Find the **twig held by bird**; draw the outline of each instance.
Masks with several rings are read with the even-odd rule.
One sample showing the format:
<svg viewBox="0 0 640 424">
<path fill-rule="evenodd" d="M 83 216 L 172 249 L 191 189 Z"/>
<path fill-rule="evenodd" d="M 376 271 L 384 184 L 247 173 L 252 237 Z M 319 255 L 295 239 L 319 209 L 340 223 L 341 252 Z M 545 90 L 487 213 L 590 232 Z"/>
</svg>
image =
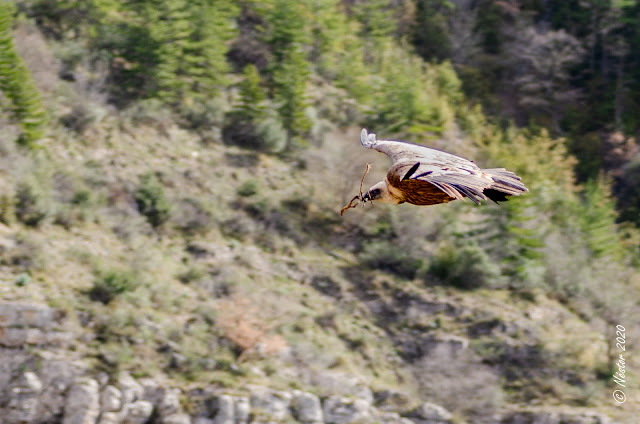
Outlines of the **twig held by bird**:
<svg viewBox="0 0 640 424">
<path fill-rule="evenodd" d="M 359 195 L 354 196 L 348 204 L 341 209 L 340 213 L 341 217 L 347 209 L 358 207 L 356 206 L 362 201 L 363 195 L 362 189 L 365 177 L 369 172 L 371 168 L 371 164 L 367 163 L 366 168 L 361 180 L 360 189 Z M 357 201 L 358 202 L 354 203 L 353 202 L 357 200 Z"/>
</svg>

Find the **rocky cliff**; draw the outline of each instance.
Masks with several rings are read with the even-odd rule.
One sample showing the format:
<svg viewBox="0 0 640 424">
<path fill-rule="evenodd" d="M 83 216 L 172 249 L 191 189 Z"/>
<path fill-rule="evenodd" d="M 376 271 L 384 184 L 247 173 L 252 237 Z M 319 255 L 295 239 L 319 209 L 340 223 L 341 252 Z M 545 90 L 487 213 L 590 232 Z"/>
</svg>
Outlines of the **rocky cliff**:
<svg viewBox="0 0 640 424">
<path fill-rule="evenodd" d="M 228 390 L 218 387 L 175 387 L 169 382 L 148 378 L 135 379 L 127 372 L 112 376 L 92 370 L 78 353 L 76 343 L 80 343 L 69 329 L 62 314 L 45 305 L 14 303 L 0 304 L 0 421 L 6 424 L 142 424 L 146 423 L 169 424 L 234 424 L 263 423 L 343 424 L 354 423 L 406 424 L 437 424 L 458 422 L 444 407 L 429 403 L 408 409 L 401 393 L 386 391 L 373 392 L 367 387 L 361 387 L 350 396 L 339 394 L 322 397 L 299 390 L 283 391 L 264 386 L 248 385 L 241 389 Z M 515 411 L 504 411 L 495 417 L 496 422 L 504 424 L 566 423 L 579 424 L 610 424 L 610 420 L 600 414 L 571 411 L 538 411 L 526 409 Z"/>
</svg>

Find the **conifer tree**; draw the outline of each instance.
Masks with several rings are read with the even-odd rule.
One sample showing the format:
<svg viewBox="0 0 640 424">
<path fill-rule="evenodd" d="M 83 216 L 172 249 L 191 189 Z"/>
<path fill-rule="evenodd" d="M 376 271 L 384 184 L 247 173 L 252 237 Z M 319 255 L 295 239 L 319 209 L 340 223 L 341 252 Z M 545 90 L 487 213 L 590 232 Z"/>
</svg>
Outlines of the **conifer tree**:
<svg viewBox="0 0 640 424">
<path fill-rule="evenodd" d="M 598 257 L 603 256 L 618 256 L 620 252 L 620 246 L 616 222 L 617 215 L 615 207 L 615 201 L 611 198 L 609 185 L 603 177 L 596 180 L 591 180 L 586 183 L 585 188 L 583 206 L 583 210 L 580 216 L 582 229 L 585 235 L 587 243 L 594 256 Z"/>
<path fill-rule="evenodd" d="M 157 42 L 158 49 L 156 53 L 158 62 L 155 71 L 157 86 L 157 95 L 167 101 L 172 103 L 178 101 L 188 94 L 190 82 L 188 76 L 189 71 L 188 66 L 190 58 L 187 57 L 190 41 L 190 33 L 192 28 L 190 20 L 189 5 L 187 0 L 173 0 L 159 3 L 155 2 L 148 2 L 145 9 L 149 16 L 149 26 L 153 39 Z"/>
<path fill-rule="evenodd" d="M 304 136 L 311 128 L 312 124 L 306 114 L 306 109 L 309 103 L 306 93 L 306 87 L 310 72 L 309 65 L 301 48 L 293 45 L 288 51 L 279 65 L 274 71 L 273 79 L 274 77 L 275 92 L 274 99 L 278 107 L 281 116 L 285 127 L 289 132 L 290 136 L 298 137 Z"/>
<path fill-rule="evenodd" d="M 361 103 L 365 103 L 369 94 L 370 86 L 368 79 L 369 71 L 364 61 L 365 51 L 362 39 L 357 36 L 361 26 L 358 22 L 347 18 L 344 4 L 339 0 L 314 0 L 310 5 L 310 16 L 313 20 L 311 25 L 312 47 L 309 58 L 315 67 L 316 71 L 335 86 L 343 89 Z"/>
<path fill-rule="evenodd" d="M 411 37 L 412 41 L 416 48 L 416 52 L 429 61 L 431 58 L 442 59 L 450 57 L 452 48 L 446 14 L 454 6 L 447 0 L 425 0 L 416 2 L 415 21 L 412 30 Z"/>
<path fill-rule="evenodd" d="M 19 141 L 22 145 L 30 146 L 42 136 L 46 119 L 46 115 L 41 103 L 39 94 L 31 78 L 30 73 L 15 49 L 11 31 L 13 19 L 13 5 L 3 0 L 0 4 L 0 90 L 9 101 L 12 114 L 19 121 L 22 131 Z"/>
<path fill-rule="evenodd" d="M 119 31 L 122 25 L 126 29 L 124 39 L 115 39 L 114 44 L 105 46 L 122 57 L 128 64 L 128 80 L 137 81 L 146 86 L 144 90 L 137 88 L 143 96 L 154 96 L 174 104 L 184 102 L 188 103 L 195 99 L 209 98 L 228 83 L 225 77 L 228 71 L 228 65 L 226 61 L 227 43 L 235 34 L 232 21 L 238 10 L 230 0 L 198 0 L 194 1 L 180 0 L 159 1 L 155 0 L 141 0 L 123 4 L 122 22 L 115 24 Z M 110 23 L 105 29 L 111 28 L 112 33 L 114 24 Z"/>
<path fill-rule="evenodd" d="M 304 25 L 303 15 L 305 10 L 302 4 L 285 0 L 276 0 L 268 18 L 271 25 L 271 32 L 268 40 L 273 50 L 274 61 L 271 66 L 273 82 L 273 97 L 284 125 L 288 132 L 290 137 L 298 138 L 304 136 L 311 128 L 311 123 L 305 113 L 309 103 L 306 93 L 306 88 L 310 73 L 310 64 L 307 60 L 304 47 L 309 41 L 309 34 Z"/>
<path fill-rule="evenodd" d="M 193 29 L 190 35 L 190 42 L 187 53 L 188 73 L 192 79 L 192 88 L 195 95 L 207 98 L 229 83 L 226 78 L 229 68 L 226 56 L 228 49 L 227 42 L 235 37 L 236 33 L 232 23 L 233 18 L 239 13 L 234 1 L 224 0 L 202 0 L 198 2 L 190 2 L 191 8 L 191 20 Z"/>
<path fill-rule="evenodd" d="M 390 17 L 390 0 L 370 0 L 358 4 L 356 15 L 358 19 L 362 24 L 362 29 L 363 35 L 370 37 L 377 41 L 390 36 L 396 31 L 397 27 L 396 20 Z"/>
<path fill-rule="evenodd" d="M 261 78 L 255 65 L 249 64 L 243 70 L 243 79 L 239 86 L 240 96 L 240 102 L 238 106 L 238 109 L 246 119 L 254 121 L 264 118 L 265 114 L 265 109 L 264 102 L 267 96 L 261 86 Z"/>
<path fill-rule="evenodd" d="M 541 232 L 543 228 L 535 218 L 536 211 L 531 196 L 520 199 L 514 199 L 503 205 L 503 210 L 499 212 L 504 213 L 504 220 L 498 225 L 501 235 L 497 241 L 502 251 L 504 274 L 512 278 L 511 287 L 516 288 L 522 288 L 525 284 L 538 283 L 533 270 L 540 267 L 540 260 L 543 256 L 541 249 L 544 245 Z"/>
<path fill-rule="evenodd" d="M 274 60 L 276 66 L 284 61 L 288 51 L 295 45 L 302 45 L 306 44 L 310 41 L 308 30 L 305 25 L 306 24 L 304 4 L 285 0 L 275 0 L 273 7 L 269 14 L 268 19 L 271 28 L 267 40 L 273 52 Z"/>
</svg>

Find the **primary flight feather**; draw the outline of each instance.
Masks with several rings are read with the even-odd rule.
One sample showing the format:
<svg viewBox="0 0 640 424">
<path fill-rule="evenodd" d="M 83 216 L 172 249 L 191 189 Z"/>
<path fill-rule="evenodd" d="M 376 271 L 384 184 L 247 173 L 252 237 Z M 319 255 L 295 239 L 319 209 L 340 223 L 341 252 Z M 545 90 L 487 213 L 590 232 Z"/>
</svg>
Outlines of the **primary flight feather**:
<svg viewBox="0 0 640 424">
<path fill-rule="evenodd" d="M 469 198 L 478 205 L 484 200 L 491 200 L 495 202 L 507 200 L 507 196 L 520 195 L 528 190 L 517 175 L 503 168 L 481 169 L 473 162 L 458 156 L 434 149 L 402 141 L 388 140 L 377 140 L 375 134 L 369 134 L 364 128 L 361 133 L 361 144 L 365 147 L 384 153 L 392 159 L 393 163 L 384 180 L 374 185 L 363 195 L 355 197 L 364 202 L 373 201 L 396 204 L 407 202 L 416 205 L 429 205 L 443 203 L 458 199 Z"/>
</svg>

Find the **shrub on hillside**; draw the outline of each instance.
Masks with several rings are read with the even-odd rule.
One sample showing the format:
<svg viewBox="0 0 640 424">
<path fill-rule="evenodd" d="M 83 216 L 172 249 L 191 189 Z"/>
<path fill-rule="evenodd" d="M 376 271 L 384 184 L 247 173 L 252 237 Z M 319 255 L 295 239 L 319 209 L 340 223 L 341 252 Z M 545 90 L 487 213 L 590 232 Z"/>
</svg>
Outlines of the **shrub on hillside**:
<svg viewBox="0 0 640 424">
<path fill-rule="evenodd" d="M 414 278 L 416 274 L 424 265 L 424 259 L 415 256 L 413 252 L 398 248 L 385 241 L 379 241 L 367 244 L 360 256 L 360 261 L 364 264 L 370 267 L 390 272 L 409 279 Z"/>
<path fill-rule="evenodd" d="M 172 217 L 171 222 L 175 224 L 184 234 L 194 234 L 200 232 L 206 232 L 211 228 L 214 222 L 210 208 L 200 200 L 193 198 L 186 198 L 179 201 L 172 210 Z"/>
<path fill-rule="evenodd" d="M 249 179 L 239 186 L 237 190 L 237 194 L 242 197 L 250 197 L 258 193 L 259 189 L 258 181 L 254 179 Z"/>
<path fill-rule="evenodd" d="M 443 283 L 462 289 L 474 289 L 482 287 L 495 286 L 500 285 L 502 277 L 501 276 L 500 267 L 494 263 L 485 250 L 476 244 L 471 244 L 459 247 L 447 246 L 439 250 L 429 268 L 428 275 L 434 276 Z"/>
<path fill-rule="evenodd" d="M 39 186 L 35 182 L 29 181 L 24 181 L 19 183 L 16 189 L 15 202 L 15 214 L 18 221 L 28 226 L 36 227 L 41 224 L 44 219 L 49 215 L 49 208 L 45 199 L 45 195 Z"/>
<path fill-rule="evenodd" d="M 241 112 L 235 111 L 227 114 L 227 124 L 223 130 L 223 138 L 225 143 L 239 146 L 244 148 L 272 153 L 279 153 L 286 147 L 288 139 L 287 133 L 283 126 L 282 122 L 276 112 L 272 111 L 267 112 L 265 117 L 256 120 L 250 119 Z"/>
<path fill-rule="evenodd" d="M 14 208 L 14 201 L 11 196 L 3 193 L 0 197 L 0 222 L 7 225 L 11 224 L 15 215 Z"/>
<path fill-rule="evenodd" d="M 99 301 L 105 304 L 109 303 L 117 296 L 126 292 L 131 291 L 137 286 L 137 280 L 132 272 L 111 270 L 102 273 L 94 280 L 93 285 L 88 294 L 92 301 Z"/>
<path fill-rule="evenodd" d="M 168 220 L 171 214 L 171 206 L 166 196 L 162 185 L 154 174 L 147 174 L 142 177 L 140 185 L 134 194 L 134 199 L 140 213 L 146 217 L 148 221 L 155 229 Z"/>
<path fill-rule="evenodd" d="M 0 265 L 4 267 L 7 266 L 15 268 L 18 271 L 32 274 L 33 271 L 41 271 L 46 268 L 49 256 L 42 242 L 38 237 L 34 237 L 29 231 L 24 233 L 17 233 L 13 238 L 14 246 L 9 249 L 0 249 Z"/>
</svg>

